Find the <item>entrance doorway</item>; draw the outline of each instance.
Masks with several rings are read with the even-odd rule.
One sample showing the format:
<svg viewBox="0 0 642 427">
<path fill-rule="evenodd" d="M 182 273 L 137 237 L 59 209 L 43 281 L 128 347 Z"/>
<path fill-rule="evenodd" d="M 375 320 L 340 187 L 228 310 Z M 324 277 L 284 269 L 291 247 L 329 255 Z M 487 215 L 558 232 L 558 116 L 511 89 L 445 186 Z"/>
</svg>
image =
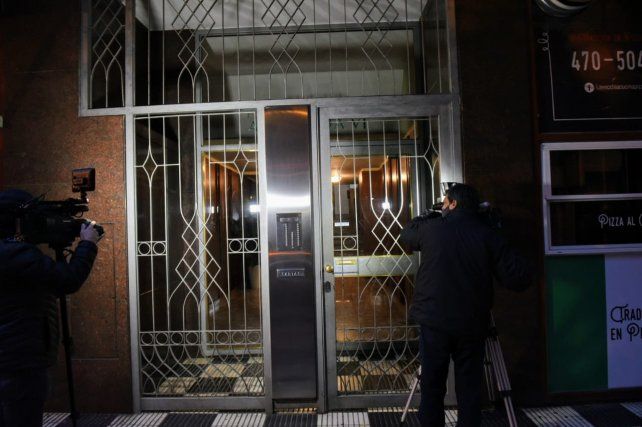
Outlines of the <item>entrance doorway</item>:
<svg viewBox="0 0 642 427">
<path fill-rule="evenodd" d="M 311 0 L 272 2 L 150 0 L 146 2 L 83 0 L 79 101 L 82 115 L 124 115 L 126 135 L 129 277 L 133 405 L 136 410 L 243 409 L 272 409 L 280 401 L 305 394 L 307 400 L 283 403 L 322 409 L 397 404 L 417 364 L 417 333 L 407 316 L 418 258 L 399 245 L 398 234 L 405 222 L 435 201 L 439 181 L 461 181 L 458 128 L 459 106 L 454 0 L 374 0 L 370 2 Z M 277 342 L 289 338 L 287 326 L 298 326 L 306 317 L 306 363 Z M 277 308 L 302 288 L 298 285 L 311 287 L 305 308 L 290 303 L 290 310 L 303 309 L 306 316 L 293 316 Z M 268 122 L 269 110 L 274 119 L 288 114 L 307 123 L 295 132 L 288 123 Z M 306 392 L 292 386 L 291 373 L 307 371 Z M 299 256 L 309 264 L 275 267 L 273 255 L 288 263 Z M 270 144 L 268 132 L 292 138 L 291 142 L 278 137 Z M 285 298 L 275 291 L 280 279 Z M 296 162 L 291 148 L 298 148 Z"/>
<path fill-rule="evenodd" d="M 323 268 L 325 315 L 325 346 L 328 404 L 331 409 L 396 405 L 404 401 L 415 373 L 420 364 L 418 327 L 408 317 L 414 289 L 414 276 L 420 261 L 419 254 L 408 251 L 399 241 L 400 230 L 413 218 L 440 198 L 440 183 L 443 175 L 453 176 L 458 170 L 452 151 L 449 124 L 436 105 L 407 105 L 403 103 L 376 108 L 327 108 L 320 111 L 320 175 L 323 239 Z M 447 400 L 454 401 L 450 391 Z"/>
<path fill-rule="evenodd" d="M 270 235 L 262 184 L 270 187 L 265 170 L 266 155 L 265 106 L 253 110 L 221 111 L 165 116 L 145 116 L 137 119 L 137 247 L 140 386 L 144 409 L 210 407 L 271 407 L 273 397 L 279 394 L 273 385 L 270 328 L 270 286 L 264 254 Z M 317 311 L 317 398 L 314 406 L 337 408 L 388 405 L 402 400 L 419 362 L 417 327 L 407 318 L 419 256 L 406 251 L 397 239 L 404 224 L 439 198 L 439 181 L 458 179 L 460 161 L 453 140 L 447 105 L 431 104 L 423 97 L 389 97 L 384 107 L 373 97 L 359 105 L 345 101 L 310 102 L 307 107 L 311 119 L 312 185 L 313 220 L 309 234 L 313 236 L 315 305 L 309 309 Z"/>
<path fill-rule="evenodd" d="M 311 205 L 296 233 L 310 237 L 310 277 L 301 283 L 312 288 L 305 321 L 313 324 L 306 330 L 316 332 L 316 356 L 303 362 L 294 355 L 272 354 L 279 348 L 274 313 L 281 308 L 275 301 L 276 280 L 299 277 L 300 268 L 288 265 L 273 277 L 269 268 L 278 225 L 270 222 L 275 203 L 265 188 L 274 190 L 282 170 L 269 172 L 269 129 L 265 121 L 268 103 L 254 109 L 140 117 L 136 119 L 138 321 L 138 372 L 142 409 L 272 409 L 286 387 L 290 393 L 297 379 L 282 375 L 274 366 L 301 366 L 300 372 L 317 369 L 316 384 L 307 372 L 306 399 L 298 405 L 330 409 L 401 405 L 419 363 L 417 326 L 407 317 L 420 255 L 408 252 L 398 241 L 403 226 L 439 198 L 440 182 L 461 179 L 459 151 L 454 142 L 449 104 L 433 103 L 427 96 L 384 98 L 311 100 L 300 110 L 308 113 L 310 138 L 302 140 L 309 157 L 310 193 L 296 198 Z M 300 318 L 282 319 L 281 324 L 304 322 Z M 279 200 L 290 200 L 284 192 Z"/>
</svg>

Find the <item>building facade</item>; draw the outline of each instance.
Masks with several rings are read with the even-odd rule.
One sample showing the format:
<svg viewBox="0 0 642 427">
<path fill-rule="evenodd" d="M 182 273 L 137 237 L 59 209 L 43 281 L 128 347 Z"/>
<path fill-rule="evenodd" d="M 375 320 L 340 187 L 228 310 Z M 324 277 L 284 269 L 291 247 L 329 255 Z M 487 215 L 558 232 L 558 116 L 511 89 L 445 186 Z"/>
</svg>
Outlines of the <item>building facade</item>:
<svg viewBox="0 0 642 427">
<path fill-rule="evenodd" d="M 546 190 L 552 175 L 551 154 L 572 146 L 549 143 L 598 141 L 598 147 L 637 151 L 635 128 L 617 131 L 552 129 L 538 119 L 544 114 L 537 48 L 544 12 L 531 2 L 393 1 L 91 1 L 51 4 L 36 1 L 2 8 L 2 184 L 55 198 L 68 197 L 68 170 L 89 165 L 97 168 L 97 191 L 91 195 L 90 215 L 107 229 L 91 279 L 70 301 L 78 402 L 82 410 L 96 411 L 223 409 L 267 409 L 292 406 L 328 409 L 400 405 L 418 364 L 418 332 L 407 316 L 418 258 L 397 243 L 401 226 L 441 197 L 441 182 L 466 181 L 481 189 L 482 195 L 502 209 L 506 238 L 537 265 L 537 287 L 517 295 L 497 289 L 494 311 L 517 402 L 527 404 L 588 398 L 620 398 L 629 392 L 619 384 L 585 383 L 577 379 L 602 364 L 574 365 L 567 355 L 594 346 L 582 334 L 601 334 L 601 321 L 584 331 L 578 319 L 560 317 L 560 303 L 571 314 L 577 305 L 563 298 L 576 288 L 562 276 L 572 262 L 587 263 L 586 252 L 602 255 L 595 242 L 559 243 L 558 253 L 577 245 L 576 259 L 555 254 L 550 206 L 570 198 Z M 65 407 L 64 369 L 59 366 L 51 408 Z M 586 298 L 594 303 L 603 295 L 594 286 Z M 635 201 L 634 186 L 616 193 Z M 576 17 L 597 14 L 597 1 Z M 631 307 L 641 297 L 633 290 Z M 629 256 L 640 248 L 632 241 Z"/>
</svg>

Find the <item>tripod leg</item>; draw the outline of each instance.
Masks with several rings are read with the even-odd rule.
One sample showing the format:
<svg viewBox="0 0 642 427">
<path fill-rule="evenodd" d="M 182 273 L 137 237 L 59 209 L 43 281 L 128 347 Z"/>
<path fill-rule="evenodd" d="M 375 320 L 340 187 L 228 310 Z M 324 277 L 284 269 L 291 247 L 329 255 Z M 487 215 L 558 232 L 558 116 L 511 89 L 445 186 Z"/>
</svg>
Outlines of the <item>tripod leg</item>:
<svg viewBox="0 0 642 427">
<path fill-rule="evenodd" d="M 411 387 L 411 391 L 406 403 L 405 406 L 404 410 L 401 417 L 400 424 L 402 426 L 405 422 L 412 399 L 415 392 L 419 383 L 421 376 L 421 368 L 419 368 L 412 383 Z"/>
<path fill-rule="evenodd" d="M 70 416 L 72 421 L 72 425 L 76 427 L 77 423 L 77 415 L 75 403 L 74 385 L 73 376 L 71 356 L 72 348 L 72 340 L 70 335 L 67 310 L 66 297 L 64 296 L 60 298 L 60 305 L 62 326 L 63 338 L 63 343 L 65 351 L 65 360 L 67 375 L 70 409 Z"/>
<path fill-rule="evenodd" d="M 496 398 L 495 393 L 493 381 L 492 356 L 490 350 L 490 345 L 488 339 L 485 344 L 484 370 L 485 380 L 488 397 L 491 402 L 495 402 Z"/>
<path fill-rule="evenodd" d="M 506 415 L 508 420 L 509 426 L 510 427 L 517 427 L 517 422 L 515 413 L 514 409 L 510 395 L 504 397 L 504 403 L 506 410 Z"/>
<path fill-rule="evenodd" d="M 503 399 L 506 411 L 506 414 L 510 427 L 517 427 L 517 423 L 514 408 L 512 403 L 510 382 L 500 345 L 496 331 L 494 321 L 491 316 L 491 334 L 487 340 L 487 352 L 489 353 L 492 366 L 494 372 L 498 390 Z"/>
</svg>

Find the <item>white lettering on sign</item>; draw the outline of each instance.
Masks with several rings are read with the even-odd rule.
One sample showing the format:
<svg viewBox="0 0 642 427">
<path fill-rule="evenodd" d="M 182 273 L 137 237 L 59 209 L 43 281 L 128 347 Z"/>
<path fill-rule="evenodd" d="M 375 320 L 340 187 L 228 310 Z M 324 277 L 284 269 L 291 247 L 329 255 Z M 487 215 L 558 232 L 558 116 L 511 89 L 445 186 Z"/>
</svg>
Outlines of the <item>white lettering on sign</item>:
<svg viewBox="0 0 642 427">
<path fill-rule="evenodd" d="M 612 63 L 617 63 L 617 71 L 634 71 L 638 69 L 642 69 L 642 51 L 628 50 L 617 50 L 613 56 L 613 52 L 609 52 L 604 56 L 599 52 L 595 50 L 591 51 L 584 50 L 580 51 L 572 51 L 571 67 L 577 71 L 597 71 L 601 69 L 605 62 Z"/>
<path fill-rule="evenodd" d="M 283 269 L 277 269 L 277 278 L 304 278 L 305 276 L 305 269 L 301 268 L 285 268 Z"/>
<path fill-rule="evenodd" d="M 598 221 L 601 229 L 608 228 L 635 227 L 642 227 L 642 214 L 640 214 L 636 222 L 635 216 L 629 216 L 625 217 L 621 216 L 610 216 L 606 214 L 600 214 L 598 217 Z"/>
<path fill-rule="evenodd" d="M 611 217 L 605 214 L 600 214 L 598 220 L 600 224 L 601 228 L 608 227 L 619 227 L 624 225 L 624 223 L 622 217 Z"/>
</svg>

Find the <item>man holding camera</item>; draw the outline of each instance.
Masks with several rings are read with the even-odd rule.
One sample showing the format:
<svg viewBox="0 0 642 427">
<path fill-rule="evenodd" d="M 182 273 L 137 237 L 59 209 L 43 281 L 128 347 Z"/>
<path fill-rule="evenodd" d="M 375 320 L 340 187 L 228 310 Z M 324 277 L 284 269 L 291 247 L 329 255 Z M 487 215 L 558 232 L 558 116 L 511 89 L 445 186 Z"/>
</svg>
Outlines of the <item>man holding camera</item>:
<svg viewBox="0 0 642 427">
<path fill-rule="evenodd" d="M 97 253 L 98 233 L 93 223 L 81 225 L 79 242 L 69 262 L 56 262 L 41 252 L 35 245 L 21 241 L 16 229 L 16 220 L 9 215 L 1 215 L 0 220 L 0 427 L 30 426 L 41 426 L 44 406 L 48 387 L 47 380 L 47 368 L 55 363 L 58 351 L 59 325 L 57 298 L 78 291 L 88 277 Z M 29 193 L 19 190 L 0 191 L 0 204 L 4 206 L 19 206 L 34 199 Z"/>
<path fill-rule="evenodd" d="M 454 360 L 459 427 L 481 426 L 481 399 L 484 347 L 489 325 L 493 294 L 493 278 L 508 289 L 521 290 L 527 287 L 530 281 L 530 272 L 522 259 L 517 256 L 479 214 L 480 201 L 477 191 L 469 185 L 455 184 L 446 191 L 440 216 L 421 216 L 414 219 L 401 232 L 401 241 L 413 250 L 421 250 L 421 263 L 417 272 L 414 295 L 410 311 L 411 319 L 420 325 L 421 381 L 421 400 L 419 414 L 422 427 L 445 426 L 444 401 L 450 358 Z"/>
</svg>

